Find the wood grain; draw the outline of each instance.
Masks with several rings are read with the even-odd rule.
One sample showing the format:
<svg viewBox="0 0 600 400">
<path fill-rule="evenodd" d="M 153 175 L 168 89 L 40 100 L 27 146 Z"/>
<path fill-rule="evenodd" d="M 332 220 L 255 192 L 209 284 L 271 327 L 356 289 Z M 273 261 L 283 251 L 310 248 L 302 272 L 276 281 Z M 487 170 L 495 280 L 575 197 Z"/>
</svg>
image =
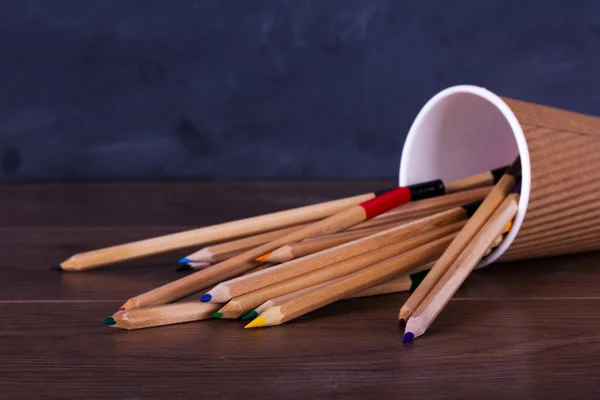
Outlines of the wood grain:
<svg viewBox="0 0 600 400">
<path fill-rule="evenodd" d="M 167 230 L 184 223 L 191 213 L 198 226 L 224 220 L 229 215 L 275 211 L 285 202 L 290 207 L 357 193 L 370 187 L 369 182 L 339 182 L 333 189 L 320 183 L 255 183 L 247 182 L 248 197 L 232 196 L 226 203 L 210 202 L 210 211 L 188 200 L 209 196 L 216 183 L 97 184 L 49 185 L 0 186 L 0 204 L 13 215 L 0 221 L 0 314 L 4 319 L 0 332 L 0 386 L 3 398 L 105 399 L 222 398 L 441 398 L 565 398 L 594 399 L 600 397 L 600 316 L 597 311 L 600 306 L 600 254 L 594 253 L 496 264 L 474 272 L 423 338 L 409 346 L 403 346 L 396 322 L 397 310 L 408 294 L 396 294 L 338 302 L 280 327 L 261 330 L 244 330 L 242 321 L 213 320 L 132 332 L 108 328 L 100 324 L 127 296 L 174 279 L 178 255 L 162 255 L 122 266 L 83 274 L 50 272 L 47 267 L 71 253 L 73 246 L 92 247 L 143 235 L 146 226 Z M 164 192 L 166 186 L 176 195 L 164 204 L 163 217 L 153 218 L 161 202 L 149 199 Z M 79 198 L 77 219 L 71 224 L 56 217 L 70 213 L 72 196 Z M 216 197 L 223 198 L 236 191 L 235 184 L 221 183 Z M 274 196 L 279 190 L 287 200 L 272 198 L 262 204 L 264 190 Z M 131 204 L 143 204 L 145 199 L 150 203 L 144 210 L 131 211 Z M 123 200 L 106 205 L 115 190 Z M 100 210 L 115 212 L 102 222 Z M 15 198 L 28 204 L 27 208 L 11 203 Z M 49 204 L 42 194 L 56 193 Z M 40 219 L 47 212 L 54 216 Z"/>
</svg>

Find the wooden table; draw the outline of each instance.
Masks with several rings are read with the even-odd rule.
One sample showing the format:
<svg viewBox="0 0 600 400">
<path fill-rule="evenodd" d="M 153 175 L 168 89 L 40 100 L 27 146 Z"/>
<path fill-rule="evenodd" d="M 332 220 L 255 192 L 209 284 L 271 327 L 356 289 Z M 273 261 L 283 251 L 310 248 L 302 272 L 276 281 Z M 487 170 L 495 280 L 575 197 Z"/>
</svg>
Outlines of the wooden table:
<svg viewBox="0 0 600 400">
<path fill-rule="evenodd" d="M 497 265 L 475 272 L 424 337 L 404 346 L 396 322 L 397 311 L 407 294 L 343 301 L 279 327 L 244 331 L 241 321 L 215 320 L 130 332 L 104 327 L 100 322 L 131 296 L 182 276 L 175 272 L 176 260 L 190 251 L 181 251 L 86 273 L 61 273 L 47 269 L 75 252 L 354 194 L 390 185 L 391 181 L 356 181 L 352 182 L 327 182 L 125 183 L 0 186 L 1 216 L 0 307 L 3 323 L 0 332 L 0 398 L 115 398 L 119 399 L 186 398 L 308 398 L 312 397 L 423 398 L 599 398 L 600 312 L 600 254 L 587 254 Z"/>
</svg>

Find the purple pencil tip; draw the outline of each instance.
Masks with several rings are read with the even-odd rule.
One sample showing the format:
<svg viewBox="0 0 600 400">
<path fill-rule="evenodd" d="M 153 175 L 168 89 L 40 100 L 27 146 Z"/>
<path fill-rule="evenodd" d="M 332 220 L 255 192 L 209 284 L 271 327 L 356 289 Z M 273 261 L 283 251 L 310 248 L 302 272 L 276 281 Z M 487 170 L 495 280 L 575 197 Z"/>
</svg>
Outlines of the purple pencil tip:
<svg viewBox="0 0 600 400">
<path fill-rule="evenodd" d="M 403 343 L 406 343 L 411 342 L 414 338 L 414 334 L 411 332 L 406 332 L 403 337 Z"/>
</svg>

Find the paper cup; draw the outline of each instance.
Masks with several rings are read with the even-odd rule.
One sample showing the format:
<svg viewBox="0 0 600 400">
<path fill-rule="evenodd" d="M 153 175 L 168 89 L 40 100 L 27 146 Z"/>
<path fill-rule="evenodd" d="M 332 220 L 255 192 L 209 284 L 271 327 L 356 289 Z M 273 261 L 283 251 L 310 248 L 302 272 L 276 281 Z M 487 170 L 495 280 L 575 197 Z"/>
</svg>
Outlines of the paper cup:
<svg viewBox="0 0 600 400">
<path fill-rule="evenodd" d="M 540 257 L 596 250 L 600 249 L 600 127 L 600 118 L 521 101 L 501 97 L 483 88 L 465 85 L 448 88 L 437 94 L 425 105 L 417 116 L 408 134 L 403 150 L 400 166 L 399 184 L 406 185 L 438 178 L 450 181 L 508 164 L 520 153 L 522 168 L 522 187 L 518 213 L 510 231 L 501 245 L 479 265 L 484 266 L 497 260 L 502 261 Z"/>
</svg>

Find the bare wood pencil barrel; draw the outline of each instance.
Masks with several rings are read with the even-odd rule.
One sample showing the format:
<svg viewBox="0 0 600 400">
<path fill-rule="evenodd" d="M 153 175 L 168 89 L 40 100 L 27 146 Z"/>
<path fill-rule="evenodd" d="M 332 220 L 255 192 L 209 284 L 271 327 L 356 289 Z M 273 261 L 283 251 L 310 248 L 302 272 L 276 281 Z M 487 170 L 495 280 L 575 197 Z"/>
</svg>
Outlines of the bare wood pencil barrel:
<svg viewBox="0 0 600 400">
<path fill-rule="evenodd" d="M 600 250 L 600 200 L 597 193 L 600 188 L 600 118 L 499 96 L 483 88 L 472 86 L 455 86 L 438 93 L 423 108 L 414 121 L 404 146 L 400 168 L 400 184 L 405 185 L 435 177 L 447 180 L 454 180 L 495 166 L 509 163 L 519 153 L 521 157 L 523 177 L 521 196 L 518 213 L 513 226 L 506 239 L 480 266 L 484 266 L 496 260 L 503 261 L 550 256 L 596 250 Z"/>
</svg>

